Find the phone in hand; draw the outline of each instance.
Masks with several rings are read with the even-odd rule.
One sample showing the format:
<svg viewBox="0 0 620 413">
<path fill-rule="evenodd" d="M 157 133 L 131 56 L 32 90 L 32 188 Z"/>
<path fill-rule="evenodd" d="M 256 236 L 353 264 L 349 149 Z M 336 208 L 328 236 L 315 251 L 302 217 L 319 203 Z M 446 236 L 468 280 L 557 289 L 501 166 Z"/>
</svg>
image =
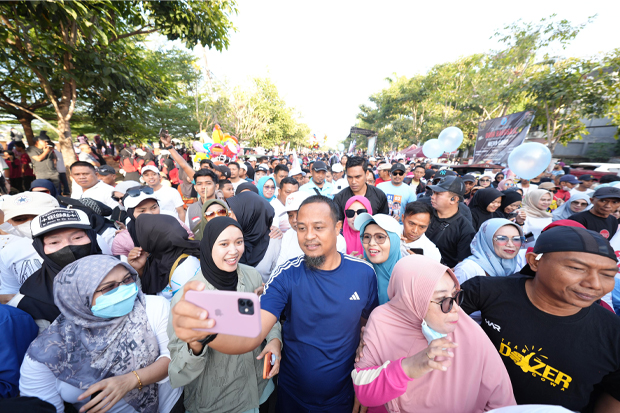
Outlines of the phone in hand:
<svg viewBox="0 0 620 413">
<path fill-rule="evenodd" d="M 424 255 L 424 250 L 421 248 L 409 248 L 410 251 L 414 254 L 420 255 Z"/>
<path fill-rule="evenodd" d="M 257 337 L 261 332 L 260 302 L 257 295 L 253 293 L 230 291 L 208 290 L 204 291 L 188 291 L 185 295 L 186 300 L 208 311 L 208 318 L 215 320 L 215 326 L 210 329 L 200 329 L 200 331 L 247 337 Z"/>
<path fill-rule="evenodd" d="M 268 379 L 271 371 L 275 362 L 275 356 L 272 352 L 268 352 L 264 357 L 263 375 L 263 379 Z"/>
<path fill-rule="evenodd" d="M 534 241 L 535 240 L 534 236 L 532 232 L 527 232 L 529 233 L 525 234 L 525 242 L 526 244 Z"/>
</svg>

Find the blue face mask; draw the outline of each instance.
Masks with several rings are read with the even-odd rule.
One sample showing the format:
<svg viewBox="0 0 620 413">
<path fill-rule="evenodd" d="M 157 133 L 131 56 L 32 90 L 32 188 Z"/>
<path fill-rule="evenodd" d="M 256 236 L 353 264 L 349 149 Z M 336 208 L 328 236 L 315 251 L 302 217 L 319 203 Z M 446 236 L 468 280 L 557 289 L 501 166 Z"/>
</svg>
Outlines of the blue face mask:
<svg viewBox="0 0 620 413">
<path fill-rule="evenodd" d="M 96 303 L 91 309 L 93 315 L 103 318 L 114 318 L 126 315 L 132 311 L 136 297 L 138 293 L 138 288 L 136 282 L 128 285 L 121 285 L 115 289 L 97 298 Z"/>
<path fill-rule="evenodd" d="M 438 332 L 434 330 L 429 326 L 428 325 L 425 320 L 423 320 L 422 325 L 422 331 L 429 344 L 430 344 L 431 341 L 442 338 L 447 336 L 447 334 L 443 334 Z"/>
</svg>

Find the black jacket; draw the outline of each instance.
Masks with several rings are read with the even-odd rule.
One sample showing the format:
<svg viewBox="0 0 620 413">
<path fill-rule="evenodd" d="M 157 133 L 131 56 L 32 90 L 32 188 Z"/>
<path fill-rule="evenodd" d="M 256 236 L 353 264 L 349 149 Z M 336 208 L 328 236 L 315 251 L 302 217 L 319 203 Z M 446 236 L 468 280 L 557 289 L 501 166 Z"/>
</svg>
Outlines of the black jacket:
<svg viewBox="0 0 620 413">
<path fill-rule="evenodd" d="M 463 215 L 471 224 L 472 222 L 472 215 L 470 210 L 466 204 L 462 201 L 460 202 L 459 203 L 459 213 Z M 431 200 L 430 196 L 418 196 L 417 200 L 426 203 L 426 204 L 431 205 Z"/>
<path fill-rule="evenodd" d="M 389 210 L 387 199 L 387 195 L 379 189 L 368 184 L 365 196 L 369 200 L 372 207 L 373 216 L 375 213 L 388 214 Z M 339 192 L 334 198 L 334 201 L 338 209 L 339 219 L 344 222 L 345 214 L 344 216 L 345 205 L 350 198 L 354 196 L 353 191 L 348 187 Z"/>
<path fill-rule="evenodd" d="M 437 246 L 442 256 L 442 262 L 448 267 L 453 268 L 460 262 L 471 255 L 470 245 L 472 240 L 476 233 L 470 221 L 464 217 L 459 208 L 459 212 L 453 216 L 447 219 L 439 218 L 435 210 L 433 210 L 433 216 L 430 224 L 426 232 L 426 236 Z"/>
</svg>

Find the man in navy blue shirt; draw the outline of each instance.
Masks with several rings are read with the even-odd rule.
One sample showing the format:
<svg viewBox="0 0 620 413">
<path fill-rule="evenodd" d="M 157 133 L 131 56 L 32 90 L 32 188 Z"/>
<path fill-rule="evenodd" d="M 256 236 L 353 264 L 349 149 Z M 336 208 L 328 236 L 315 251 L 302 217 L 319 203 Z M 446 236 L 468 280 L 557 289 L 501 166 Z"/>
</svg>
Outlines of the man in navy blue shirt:
<svg viewBox="0 0 620 413">
<path fill-rule="evenodd" d="M 252 350 L 260 344 L 280 316 L 284 314 L 286 320 L 283 325 L 283 353 L 280 371 L 278 395 L 278 412 L 344 412 L 353 410 L 354 393 L 350 376 L 354 363 L 355 351 L 358 345 L 360 329 L 378 303 L 376 275 L 371 265 L 362 260 L 338 253 L 335 242 L 342 226 L 335 204 L 328 198 L 316 195 L 305 200 L 298 211 L 297 226 L 298 240 L 304 255 L 287 261 L 274 271 L 261 298 L 262 333 L 256 338 L 237 337 L 220 334 L 207 344 L 213 349 L 228 354 L 241 354 Z M 200 343 L 209 334 L 192 330 L 196 328 L 211 328 L 215 323 L 200 309 L 182 299 L 173 309 L 173 326 L 178 337 L 187 342 L 194 353 L 203 349 Z M 196 289 L 195 283 L 188 283 L 183 290 Z"/>
</svg>

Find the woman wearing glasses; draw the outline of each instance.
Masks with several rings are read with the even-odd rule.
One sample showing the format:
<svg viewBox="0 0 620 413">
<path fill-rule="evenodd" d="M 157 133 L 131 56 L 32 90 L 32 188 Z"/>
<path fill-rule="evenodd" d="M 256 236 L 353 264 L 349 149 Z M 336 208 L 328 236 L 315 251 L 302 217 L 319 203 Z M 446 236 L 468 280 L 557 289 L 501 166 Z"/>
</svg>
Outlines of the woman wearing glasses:
<svg viewBox="0 0 620 413">
<path fill-rule="evenodd" d="M 583 211 L 587 209 L 591 204 L 590 197 L 584 193 L 577 192 L 572 195 L 569 200 L 552 212 L 552 221 L 567 219 L 572 215 Z"/>
<path fill-rule="evenodd" d="M 173 389 L 168 379 L 169 354 L 167 328 L 169 309 L 168 301 L 160 297 L 146 296 L 141 292 L 136 271 L 112 256 L 96 255 L 83 258 L 65 267 L 54 280 L 54 301 L 62 314 L 30 346 L 21 368 L 20 395 L 40 398 L 54 405 L 58 411 L 64 411 L 64 403 L 70 404 L 81 411 L 99 411 L 105 407 L 108 412 L 170 412 L 182 394 L 182 388 Z"/>
<path fill-rule="evenodd" d="M 476 276 L 506 276 L 514 274 L 517 270 L 517 255 L 524 242 L 523 233 L 520 226 L 504 218 L 493 218 L 483 223 L 473 240 L 470 247 L 473 254 L 461 262 L 453 270 L 460 284 Z"/>
<path fill-rule="evenodd" d="M 202 206 L 201 216 L 198 225 L 194 227 L 194 240 L 200 241 L 204 233 L 204 229 L 207 223 L 216 217 L 227 217 L 231 216 L 231 212 L 229 206 L 223 201 L 216 199 L 208 199 Z M 245 184 L 241 184 L 240 187 Z"/>
<path fill-rule="evenodd" d="M 478 179 L 478 186 L 485 188 L 491 187 L 491 183 L 492 173 L 490 176 L 489 174 L 485 173 Z"/>
<path fill-rule="evenodd" d="M 495 176 L 493 182 L 492 181 L 492 185 L 494 188 L 498 188 L 499 184 L 505 179 L 505 177 L 504 173 L 500 172 L 498 172 Z"/>
<path fill-rule="evenodd" d="M 276 198 L 275 192 L 276 188 L 276 183 L 274 178 L 270 176 L 265 176 L 258 180 L 257 186 L 260 196 L 267 200 L 269 202 Z"/>
<path fill-rule="evenodd" d="M 463 413 L 480 412 L 515 404 L 511 383 L 500 356 L 484 332 L 459 307 L 462 297 L 459 284 L 453 272 L 448 268 L 425 256 L 413 255 L 401 259 L 395 267 L 388 288 L 389 302 L 375 309 L 368 320 L 363 339 L 365 346 L 352 374 L 356 395 L 362 405 L 369 407 L 368 412 L 442 412 Z"/>
<path fill-rule="evenodd" d="M 377 214 L 372 216 L 368 213 L 361 213 L 355 220 L 355 227 L 360 233 L 360 238 L 363 246 L 364 258 L 371 263 L 377 275 L 377 284 L 379 303 L 384 305 L 388 300 L 388 295 L 387 291 L 392 271 L 397 262 L 406 254 L 404 246 L 401 245 L 402 226 L 392 217 L 385 214 Z"/>
<path fill-rule="evenodd" d="M 361 241 L 359 230 L 355 229 L 355 220 L 361 213 L 368 213 L 372 216 L 373 210 L 369 200 L 363 196 L 353 196 L 346 202 L 344 211 L 346 220 L 346 222 L 343 226 L 343 235 L 346 241 L 346 253 L 355 256 L 363 256 L 363 247 Z"/>
</svg>

